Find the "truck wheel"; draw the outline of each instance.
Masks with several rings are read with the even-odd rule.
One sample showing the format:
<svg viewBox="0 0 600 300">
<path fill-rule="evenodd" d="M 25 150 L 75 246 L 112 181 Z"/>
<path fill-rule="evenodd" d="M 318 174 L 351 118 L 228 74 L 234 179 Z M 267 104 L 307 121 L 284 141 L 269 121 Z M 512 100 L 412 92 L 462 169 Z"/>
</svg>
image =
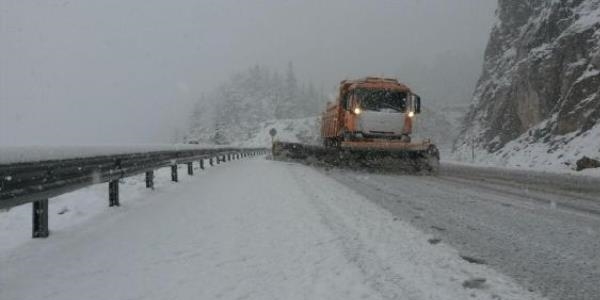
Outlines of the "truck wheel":
<svg viewBox="0 0 600 300">
<path fill-rule="evenodd" d="M 430 145 L 427 150 L 428 154 L 432 157 L 436 158 L 438 160 L 440 159 L 440 155 L 439 150 L 435 145 Z"/>
<path fill-rule="evenodd" d="M 340 149 L 342 144 L 343 138 L 335 138 L 337 139 L 333 139 L 333 147 Z"/>
<path fill-rule="evenodd" d="M 342 138 L 343 141 L 355 141 L 356 139 L 355 135 L 352 133 L 346 131 L 346 132 L 343 133 Z"/>
</svg>

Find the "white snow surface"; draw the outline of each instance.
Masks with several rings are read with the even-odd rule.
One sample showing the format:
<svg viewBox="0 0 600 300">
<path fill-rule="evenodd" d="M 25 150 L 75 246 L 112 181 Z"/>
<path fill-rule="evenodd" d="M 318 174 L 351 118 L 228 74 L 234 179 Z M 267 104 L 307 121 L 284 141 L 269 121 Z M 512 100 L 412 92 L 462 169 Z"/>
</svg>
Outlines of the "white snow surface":
<svg viewBox="0 0 600 300">
<path fill-rule="evenodd" d="M 213 144 L 206 144 L 202 145 L 196 144 L 140 144 L 138 145 L 85 145 L 63 146 L 4 146 L 0 147 L 0 164 L 43 161 L 50 160 L 63 159 L 80 158 L 107 155 L 126 154 L 157 151 L 167 151 L 188 150 L 212 148 L 219 148 Z"/>
<path fill-rule="evenodd" d="M 428 236 L 332 179 L 309 167 L 255 158 L 223 164 L 200 173 L 193 177 L 183 176 L 178 184 L 167 182 L 168 171 L 158 172 L 155 191 L 144 190 L 142 177 L 128 179 L 122 184 L 121 207 L 107 208 L 106 185 L 94 186 L 51 200 L 51 236 L 47 239 L 30 239 L 30 206 L 26 205 L 0 214 L 0 299 L 89 299 L 420 299 L 541 299 L 538 295 L 526 291 L 510 279 L 483 265 L 470 264 L 459 258 L 458 252 L 444 243 L 432 245 L 427 242 Z M 482 289 L 463 289 L 462 282 L 474 278 L 488 279 Z M 66 210 L 65 214 L 57 215 L 57 211 Z"/>
<path fill-rule="evenodd" d="M 496 152 L 492 153 L 481 150 L 475 150 L 475 160 L 468 146 L 464 146 L 455 152 L 451 158 L 457 161 L 479 165 L 526 169 L 533 169 L 541 171 L 545 171 L 565 173 L 573 173 L 576 165 L 576 161 L 584 156 L 600 160 L 600 123 L 580 135 L 573 133 L 562 136 L 557 136 L 549 141 L 537 141 L 527 133 L 516 139 L 506 144 L 503 148 Z M 600 169 L 592 169 L 584 170 L 583 174 L 596 176 L 600 176 Z M 538 128 L 544 128 L 545 122 L 529 130 L 533 132 Z"/>
<path fill-rule="evenodd" d="M 321 145 L 320 132 L 320 117 L 310 117 L 306 118 L 273 120 L 260 123 L 260 127 L 249 139 L 233 145 L 243 147 L 271 147 L 271 137 L 269 131 L 274 128 L 277 132 L 274 140 L 286 142 L 291 142 L 317 145 Z"/>
</svg>

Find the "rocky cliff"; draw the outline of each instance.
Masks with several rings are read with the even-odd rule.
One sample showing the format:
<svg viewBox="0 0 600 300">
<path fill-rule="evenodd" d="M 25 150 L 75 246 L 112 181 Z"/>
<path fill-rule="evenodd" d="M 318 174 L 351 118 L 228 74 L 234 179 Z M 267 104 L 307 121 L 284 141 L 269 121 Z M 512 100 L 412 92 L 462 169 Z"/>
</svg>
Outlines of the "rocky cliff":
<svg viewBox="0 0 600 300">
<path fill-rule="evenodd" d="M 460 158 L 471 157 L 471 153 L 477 153 L 475 160 L 494 160 L 508 164 L 515 163 L 511 159 L 533 166 L 537 164 L 570 164 L 566 157 L 576 158 L 574 151 L 593 156 L 600 156 L 600 140 L 597 133 L 600 129 L 600 0 L 532 0 L 526 1 L 498 0 L 497 19 L 486 50 L 482 75 L 474 93 L 473 103 L 464 121 L 462 130 L 454 146 L 455 155 Z M 534 147 L 536 164 L 523 159 L 524 152 L 531 160 Z M 568 145 L 575 140 L 583 146 L 576 149 Z"/>
</svg>

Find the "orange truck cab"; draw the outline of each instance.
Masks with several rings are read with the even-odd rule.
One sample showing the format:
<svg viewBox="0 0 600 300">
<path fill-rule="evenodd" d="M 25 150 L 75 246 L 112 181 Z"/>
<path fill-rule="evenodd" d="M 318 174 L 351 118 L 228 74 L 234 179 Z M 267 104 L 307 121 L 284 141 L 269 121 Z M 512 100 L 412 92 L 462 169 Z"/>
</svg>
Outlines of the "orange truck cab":
<svg viewBox="0 0 600 300">
<path fill-rule="evenodd" d="M 406 143 L 410 143 L 410 136 L 412 132 L 413 117 L 421 112 L 421 101 L 419 96 L 415 94 L 405 85 L 395 79 L 375 77 L 368 77 L 360 80 L 345 80 L 341 82 L 336 102 L 328 105 L 322 116 L 321 133 L 325 146 L 337 146 L 344 142 L 365 142 L 381 140 L 386 140 Z"/>
</svg>

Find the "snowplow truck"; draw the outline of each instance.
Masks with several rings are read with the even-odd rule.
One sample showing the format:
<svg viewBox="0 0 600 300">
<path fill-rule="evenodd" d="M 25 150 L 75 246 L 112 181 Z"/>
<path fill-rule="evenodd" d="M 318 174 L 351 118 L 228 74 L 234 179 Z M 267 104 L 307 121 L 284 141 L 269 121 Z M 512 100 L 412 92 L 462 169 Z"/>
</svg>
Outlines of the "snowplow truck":
<svg viewBox="0 0 600 300">
<path fill-rule="evenodd" d="M 411 136 L 415 119 L 421 112 L 421 98 L 407 86 L 391 78 L 368 77 L 356 80 L 345 80 L 340 83 L 339 91 L 335 102 L 328 104 L 321 117 L 321 130 L 322 146 L 315 146 L 287 143 L 274 143 L 273 148 L 274 156 L 301 159 L 314 162 L 323 162 L 333 165 L 341 165 L 387 171 L 397 171 L 409 173 L 422 172 L 437 173 L 439 166 L 439 150 L 430 140 L 413 141 Z"/>
</svg>

